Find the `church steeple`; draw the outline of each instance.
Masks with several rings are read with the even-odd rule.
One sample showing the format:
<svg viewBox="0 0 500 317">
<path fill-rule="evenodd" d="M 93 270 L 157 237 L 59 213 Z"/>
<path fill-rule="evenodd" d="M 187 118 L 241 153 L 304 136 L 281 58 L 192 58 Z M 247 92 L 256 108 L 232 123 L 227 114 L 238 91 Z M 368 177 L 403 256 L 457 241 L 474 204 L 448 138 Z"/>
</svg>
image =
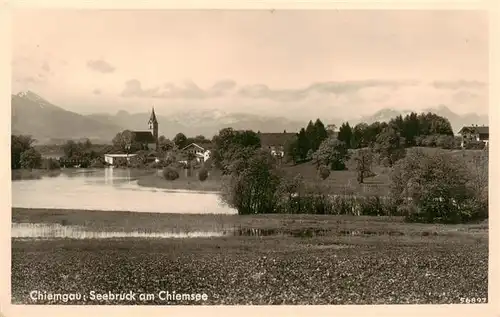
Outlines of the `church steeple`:
<svg viewBox="0 0 500 317">
<path fill-rule="evenodd" d="M 156 145 L 156 149 L 158 149 L 159 144 L 158 143 L 158 122 L 155 114 L 154 107 L 153 105 L 150 118 L 148 122 L 149 128 L 151 130 L 153 130 L 152 133 L 154 137 Z"/>
</svg>

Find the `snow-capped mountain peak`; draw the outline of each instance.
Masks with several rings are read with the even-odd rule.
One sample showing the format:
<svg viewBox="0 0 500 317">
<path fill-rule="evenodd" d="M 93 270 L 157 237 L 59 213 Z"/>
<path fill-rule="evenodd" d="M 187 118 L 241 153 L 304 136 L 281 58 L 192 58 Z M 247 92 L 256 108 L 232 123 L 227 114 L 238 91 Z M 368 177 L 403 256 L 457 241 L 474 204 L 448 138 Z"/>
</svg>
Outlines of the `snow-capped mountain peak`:
<svg viewBox="0 0 500 317">
<path fill-rule="evenodd" d="M 51 104 L 46 100 L 41 97 L 35 93 L 29 90 L 25 91 L 22 91 L 17 94 L 17 96 L 31 101 L 36 103 L 42 108 L 44 108 L 44 106 L 51 106 Z"/>
</svg>

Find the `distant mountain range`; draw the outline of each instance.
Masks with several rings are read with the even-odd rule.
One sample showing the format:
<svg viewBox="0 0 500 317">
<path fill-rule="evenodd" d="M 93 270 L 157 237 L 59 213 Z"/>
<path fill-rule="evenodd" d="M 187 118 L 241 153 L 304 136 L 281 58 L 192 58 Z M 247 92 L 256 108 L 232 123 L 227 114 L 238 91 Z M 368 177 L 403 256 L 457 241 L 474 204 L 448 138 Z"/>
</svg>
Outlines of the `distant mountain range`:
<svg viewBox="0 0 500 317">
<path fill-rule="evenodd" d="M 148 130 L 149 112 L 131 114 L 122 110 L 113 115 L 106 113 L 83 115 L 69 111 L 52 104 L 32 91 L 26 91 L 12 96 L 12 134 L 31 134 L 40 144 L 59 143 L 69 139 L 89 138 L 96 143 L 110 143 L 113 137 L 119 132 L 126 129 L 135 130 Z M 159 123 L 159 134 L 172 139 L 177 133 L 181 132 L 188 136 L 204 135 L 209 139 L 221 129 L 229 126 L 235 129 L 251 129 L 255 131 L 267 132 L 298 131 L 313 117 L 302 122 L 280 117 L 266 117 L 252 114 L 240 113 L 227 113 L 217 110 L 205 110 L 201 111 L 177 113 L 166 117 L 156 112 Z M 458 131 L 463 125 L 480 124 L 488 124 L 488 117 L 475 114 L 457 115 L 445 106 L 441 106 L 434 109 L 426 109 L 426 110 L 448 118 L 453 126 L 454 131 Z M 351 125 L 361 122 L 371 123 L 377 121 L 387 121 L 398 115 L 404 115 L 412 111 L 400 111 L 392 109 L 383 109 L 370 116 L 348 119 Z M 338 119 L 323 123 L 326 125 L 334 122 L 338 127 L 344 120 Z"/>
<path fill-rule="evenodd" d="M 422 111 L 413 111 L 418 113 L 425 112 L 431 112 L 448 119 L 455 133 L 459 131 L 464 126 L 469 126 L 473 124 L 482 125 L 489 125 L 489 120 L 487 115 L 479 115 L 475 113 L 471 113 L 460 115 L 453 112 L 448 107 L 441 105 L 435 108 L 429 108 Z M 377 121 L 382 122 L 386 122 L 399 115 L 405 116 L 411 113 L 413 110 L 406 110 L 382 109 L 372 115 L 363 117 L 356 120 L 352 120 L 353 124 L 361 122 L 371 123 Z"/>
</svg>

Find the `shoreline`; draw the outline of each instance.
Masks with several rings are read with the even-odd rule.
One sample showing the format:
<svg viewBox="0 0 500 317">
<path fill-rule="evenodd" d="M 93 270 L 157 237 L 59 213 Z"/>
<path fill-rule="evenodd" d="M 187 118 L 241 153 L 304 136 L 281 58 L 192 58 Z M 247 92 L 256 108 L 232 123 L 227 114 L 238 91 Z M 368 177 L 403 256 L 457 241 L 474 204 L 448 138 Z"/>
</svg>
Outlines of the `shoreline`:
<svg viewBox="0 0 500 317">
<path fill-rule="evenodd" d="M 128 232 L 138 231 L 154 233 L 171 232 L 218 232 L 231 229 L 264 231 L 268 233 L 277 232 L 323 231 L 328 235 L 335 235 L 349 231 L 368 232 L 373 235 L 386 234 L 403 237 L 408 236 L 470 236 L 476 238 L 488 236 L 489 228 L 487 222 L 472 224 L 435 224 L 405 223 L 402 217 L 337 215 L 285 214 L 263 214 L 249 215 L 227 214 L 198 214 L 150 213 L 121 211 L 28 208 L 12 208 L 11 222 L 18 224 L 36 224 L 72 226 L 79 226 L 91 231 Z"/>
</svg>

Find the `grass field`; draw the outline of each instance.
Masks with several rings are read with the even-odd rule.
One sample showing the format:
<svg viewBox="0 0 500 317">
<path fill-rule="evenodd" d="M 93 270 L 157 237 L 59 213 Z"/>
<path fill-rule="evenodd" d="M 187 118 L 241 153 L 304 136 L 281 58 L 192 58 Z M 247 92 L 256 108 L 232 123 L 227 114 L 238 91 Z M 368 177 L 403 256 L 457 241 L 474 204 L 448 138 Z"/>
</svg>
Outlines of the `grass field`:
<svg viewBox="0 0 500 317">
<path fill-rule="evenodd" d="M 349 193 L 386 195 L 388 192 L 389 179 L 388 172 L 380 168 L 376 168 L 378 175 L 366 179 L 364 184 L 358 184 L 356 180 L 356 172 L 351 170 L 337 171 L 332 171 L 329 177 L 325 180 L 320 179 L 315 165 L 310 162 L 296 165 L 288 164 L 282 166 L 285 173 L 291 177 L 301 174 L 306 184 L 311 185 L 321 184 L 323 188 L 327 189 L 330 194 L 342 194 Z M 221 172 L 217 170 L 211 170 L 208 179 L 202 182 L 197 177 L 197 170 L 194 170 L 191 176 L 187 176 L 187 170 L 181 170 L 179 174 L 179 178 L 173 181 L 167 180 L 160 174 L 153 175 L 149 175 L 139 178 L 138 185 L 146 187 L 162 188 L 162 189 L 206 191 L 220 191 L 222 183 L 221 176 Z"/>
<path fill-rule="evenodd" d="M 179 171 L 179 178 L 172 181 L 166 180 L 161 174 L 161 172 L 144 176 L 138 179 L 138 185 L 140 186 L 176 190 L 183 190 L 204 191 L 215 192 L 220 191 L 221 185 L 221 177 L 219 171 L 210 171 L 209 177 L 203 182 L 199 180 L 197 174 L 198 170 L 194 170 L 190 176 L 188 176 L 186 168 Z"/>
<path fill-rule="evenodd" d="M 405 224 L 400 218 L 302 215 L 253 215 L 249 216 L 211 215 L 150 214 L 118 212 L 63 210 L 23 209 L 14 208 L 12 212 L 12 223 L 44 223 L 82 226 L 90 230 L 115 231 L 132 231 L 221 230 L 229 228 L 268 230 L 269 235 L 232 235 L 215 238 L 155 239 L 124 238 L 118 239 L 54 239 L 50 240 L 12 239 L 12 303 L 35 304 L 29 298 L 29 291 L 34 290 L 57 292 L 128 292 L 157 294 L 161 290 L 180 293 L 207 293 L 207 302 L 172 301 L 168 302 L 156 297 L 146 302 L 139 300 L 124 302 L 73 301 L 67 304 L 329 304 L 365 304 L 410 303 L 417 304 L 460 303 L 460 297 L 487 298 L 488 250 L 488 224 L 445 225 Z M 322 229 L 321 234 L 293 235 L 294 232 L 320 232 L 313 229 Z"/>
</svg>

